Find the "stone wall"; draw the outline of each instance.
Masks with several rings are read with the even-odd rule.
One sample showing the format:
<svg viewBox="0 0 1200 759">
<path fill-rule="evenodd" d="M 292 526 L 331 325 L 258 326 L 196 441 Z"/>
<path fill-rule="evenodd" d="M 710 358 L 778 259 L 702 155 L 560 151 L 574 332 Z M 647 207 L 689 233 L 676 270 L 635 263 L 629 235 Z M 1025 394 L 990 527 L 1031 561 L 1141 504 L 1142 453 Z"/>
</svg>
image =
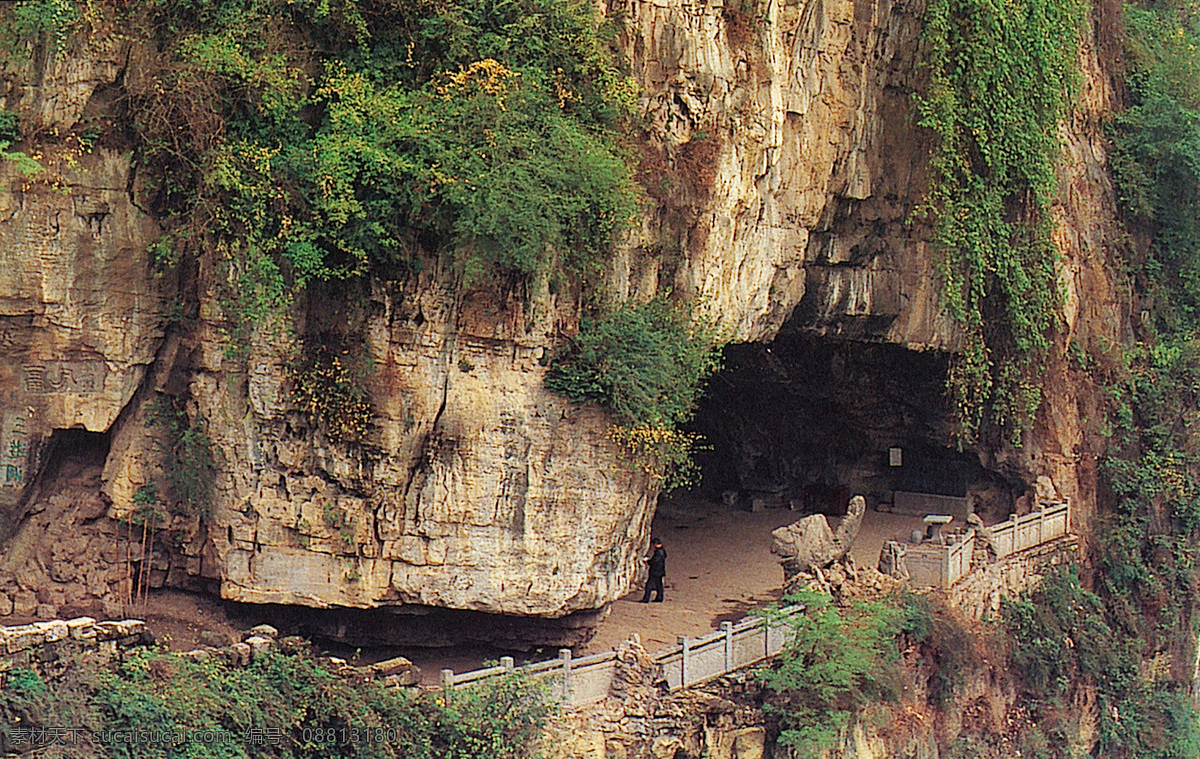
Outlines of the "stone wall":
<svg viewBox="0 0 1200 759">
<path fill-rule="evenodd" d="M 953 605 L 966 617 L 977 621 L 987 616 L 994 619 L 999 615 L 1002 598 L 1017 598 L 1022 593 L 1033 589 L 1043 577 L 1057 567 L 1077 563 L 1081 560 L 1080 540 L 1077 535 L 1068 535 L 1005 557 L 993 563 L 985 563 L 976 566 L 947 591 Z"/>
<path fill-rule="evenodd" d="M 635 638 L 618 649 L 616 676 L 608 699 L 588 707 L 564 710 L 550 725 L 543 748 L 550 759 L 772 759 L 803 759 L 787 747 L 775 744 L 779 729 L 762 708 L 768 695 L 751 670 L 742 670 L 693 687 L 667 693 L 659 687 L 663 673 Z M 912 701 L 891 711 L 887 706 L 872 720 L 853 721 L 839 741 L 839 746 L 820 759 L 935 759 L 940 754 L 932 720 L 920 712 L 920 701 Z M 971 701 L 979 697 L 981 689 L 974 684 L 967 687 Z M 922 694 L 910 693 L 909 698 L 919 699 Z"/>
<path fill-rule="evenodd" d="M 609 697 L 590 707 L 564 710 L 548 729 L 545 749 L 551 759 L 672 759 L 679 756 L 719 759 L 762 759 L 766 734 L 764 717 L 751 698 L 743 698 L 747 689 L 754 691 L 756 686 L 747 686 L 744 673 L 716 680 L 701 688 L 692 688 L 666 694 L 657 687 L 662 674 L 660 668 L 636 638 L 617 648 L 617 665 Z"/>
<path fill-rule="evenodd" d="M 119 651 L 125 648 L 153 643 L 153 637 L 143 621 L 134 619 L 98 622 L 89 616 L 67 620 L 58 619 L 17 626 L 0 627 L 0 674 L 14 666 L 33 667 L 51 664 L 74 653 L 94 652 L 105 659 L 116 657 Z"/>
</svg>

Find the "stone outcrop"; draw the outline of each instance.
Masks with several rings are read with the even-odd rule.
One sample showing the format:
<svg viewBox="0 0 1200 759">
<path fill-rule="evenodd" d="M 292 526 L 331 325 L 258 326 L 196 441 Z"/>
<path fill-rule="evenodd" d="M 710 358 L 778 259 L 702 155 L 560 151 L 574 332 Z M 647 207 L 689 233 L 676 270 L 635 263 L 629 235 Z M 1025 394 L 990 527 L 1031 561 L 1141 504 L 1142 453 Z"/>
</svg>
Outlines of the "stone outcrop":
<svg viewBox="0 0 1200 759">
<path fill-rule="evenodd" d="M 794 523 L 778 528 L 772 532 L 773 542 L 772 553 L 778 557 L 783 568 L 785 581 L 801 573 L 815 574 L 831 564 L 845 558 L 858 534 L 866 507 L 863 496 L 854 496 L 850 502 L 848 512 L 839 524 L 836 534 L 830 529 L 825 514 L 812 514 Z"/>
<path fill-rule="evenodd" d="M 271 346 L 255 344 L 248 361 L 246 395 L 235 392 L 219 379 L 238 370 L 219 349 L 202 350 L 191 375 L 190 393 L 226 463 L 218 484 L 218 504 L 210 530 L 222 596 L 230 600 L 328 606 L 426 605 L 496 613 L 556 616 L 600 607 L 627 589 L 637 569 L 638 536 L 647 535 L 655 493 L 643 474 L 622 460 L 620 447 L 605 436 L 608 420 L 594 407 L 576 407 L 541 387 L 545 369 L 538 361 L 550 348 L 546 336 L 525 323 L 519 306 L 487 315 L 480 303 L 464 300 L 434 266 L 402 288 L 372 287 L 360 312 L 320 319 L 317 311 L 334 305 L 310 303 L 307 331 L 324 337 L 351 326 L 366 338 L 362 348 L 374 410 L 373 429 L 360 444 L 334 444 L 294 411 L 278 356 Z M 203 339 L 219 346 L 222 338 L 212 329 Z"/>
<path fill-rule="evenodd" d="M 48 135 L 33 154 L 45 168 L 38 175 L 26 176 L 12 162 L 0 162 L 0 541 L 6 537 L 5 521 L 23 500 L 44 461 L 44 450 L 53 430 L 79 427 L 99 433 L 110 429 L 144 378 L 147 366 L 154 360 L 166 324 L 166 300 L 161 282 L 155 277 L 147 249 L 160 233 L 155 222 L 133 202 L 129 190 L 134 181 L 130 152 L 110 147 L 90 146 L 69 130 L 94 106 L 93 94 L 115 84 L 125 66 L 130 46 L 129 40 L 108 27 L 74 39 L 59 51 L 44 38 L 0 62 L 0 95 L 28 130 Z"/>
<path fill-rule="evenodd" d="M 419 276 L 398 285 L 374 284 L 352 295 L 312 293 L 297 327 L 302 334 L 361 344 L 375 417 L 369 437 L 359 447 L 329 443 L 293 410 L 275 342 L 266 331 L 252 339 L 245 365 L 232 362 L 221 348 L 222 304 L 210 291 L 201 292 L 199 345 L 185 371 L 193 404 L 225 457 L 207 555 L 225 599 L 323 606 L 428 606 L 556 617 L 602 606 L 625 592 L 633 580 L 653 509 L 655 486 L 624 462 L 621 450 L 604 435 L 609 421 L 594 408 L 577 408 L 541 388 L 545 359 L 554 349 L 556 332 L 574 329 L 576 315 L 569 295 L 534 292 L 527 303 L 497 290 L 468 290 L 433 260 Z M 913 19 L 889 5 L 862 7 L 842 1 L 817 14 L 775 3 L 761 39 L 741 47 L 732 43 L 720 7 L 640 3 L 612 10 L 626 14 L 626 34 L 653 134 L 671 163 L 706 129 L 716 149 L 711 189 L 690 224 L 686 261 L 669 281 L 646 247 L 682 230 L 669 228 L 668 198 L 618 257 L 609 279 L 614 290 L 637 296 L 670 286 L 705 296 L 737 339 L 761 339 L 773 335 L 805 294 L 805 266 L 847 264 L 833 226 L 854 224 L 841 217 L 878 192 L 915 201 L 919 174 L 872 167 L 888 147 L 880 115 L 908 102 L 892 93 L 912 61 Z M 807 291 L 822 302 L 820 324 L 896 311 L 898 279 L 884 269 L 909 266 L 924 283 L 928 264 L 899 225 L 896 260 L 866 262 L 873 273 L 844 282 L 841 273 L 819 274 L 827 284 Z M 932 290 L 904 315 L 892 338 L 943 346 L 947 330 L 931 326 Z M 118 509 L 139 478 L 137 466 L 114 471 L 109 490 Z M 114 446 L 127 461 L 150 460 L 149 451 L 119 441 Z M 888 282 L 891 294 L 864 289 L 854 280 Z M 905 219 L 912 202 L 900 201 L 887 219 Z M 244 386 L 222 378 L 244 376 Z"/>
<path fill-rule="evenodd" d="M 134 205 L 127 191 L 132 177 L 128 154 L 99 148 L 73 158 L 74 165 L 46 168 L 45 175 L 23 180 L 10 166 L 0 165 L 0 231 L 0 397 L 5 399 L 0 411 L 0 507 L 9 509 L 21 502 L 44 460 L 43 452 L 54 429 L 82 428 L 94 432 L 107 432 L 138 389 L 161 343 L 167 318 L 160 282 L 155 278 L 146 250 L 159 233 L 153 220 Z"/>
</svg>

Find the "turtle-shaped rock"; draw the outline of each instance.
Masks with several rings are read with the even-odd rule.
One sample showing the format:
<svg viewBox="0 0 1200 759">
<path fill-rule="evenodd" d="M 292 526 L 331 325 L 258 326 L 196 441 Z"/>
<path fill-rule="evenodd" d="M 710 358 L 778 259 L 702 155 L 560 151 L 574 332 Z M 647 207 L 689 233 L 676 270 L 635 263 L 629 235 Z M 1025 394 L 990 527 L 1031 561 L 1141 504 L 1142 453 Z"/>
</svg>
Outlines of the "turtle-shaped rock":
<svg viewBox="0 0 1200 759">
<path fill-rule="evenodd" d="M 863 496 L 856 496 L 850 501 L 847 513 L 835 533 L 830 528 L 824 514 L 810 515 L 792 524 L 776 529 L 771 533 L 774 539 L 772 553 L 779 557 L 787 579 L 801 572 L 815 573 L 814 570 L 821 569 L 846 556 L 858 534 L 866 506 Z"/>
</svg>

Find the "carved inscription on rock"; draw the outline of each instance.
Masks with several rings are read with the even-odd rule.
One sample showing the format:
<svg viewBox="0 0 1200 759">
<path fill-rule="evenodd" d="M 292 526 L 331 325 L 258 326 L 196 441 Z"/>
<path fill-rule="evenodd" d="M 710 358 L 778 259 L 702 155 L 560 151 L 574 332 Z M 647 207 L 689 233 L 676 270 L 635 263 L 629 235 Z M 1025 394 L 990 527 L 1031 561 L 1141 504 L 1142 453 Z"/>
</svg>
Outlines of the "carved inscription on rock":
<svg viewBox="0 0 1200 759">
<path fill-rule="evenodd" d="M 0 478 L 0 487 L 23 487 L 26 479 L 26 465 L 29 449 L 28 419 L 24 416 L 15 416 L 9 423 L 0 425 L 0 467 L 2 471 Z"/>
<path fill-rule="evenodd" d="M 107 373 L 107 367 L 104 361 L 51 361 L 36 363 L 26 363 L 21 366 L 21 387 L 24 392 L 32 395 L 65 393 L 72 394 L 94 394 L 102 391 Z"/>
</svg>

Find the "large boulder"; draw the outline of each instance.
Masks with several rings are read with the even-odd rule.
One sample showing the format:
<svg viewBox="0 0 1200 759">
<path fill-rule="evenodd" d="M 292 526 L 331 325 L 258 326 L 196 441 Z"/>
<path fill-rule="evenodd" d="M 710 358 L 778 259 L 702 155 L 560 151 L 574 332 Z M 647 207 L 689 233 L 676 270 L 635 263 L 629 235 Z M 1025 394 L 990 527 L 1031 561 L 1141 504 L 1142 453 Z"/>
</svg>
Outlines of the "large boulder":
<svg viewBox="0 0 1200 759">
<path fill-rule="evenodd" d="M 772 553 L 779 557 L 785 573 L 785 578 L 790 578 L 800 573 L 814 573 L 846 556 L 858 534 L 865 511 L 865 499 L 861 496 L 855 496 L 850 502 L 847 514 L 842 520 L 836 533 L 830 529 L 825 515 L 817 514 L 809 515 L 794 523 L 772 531 L 773 542 Z"/>
</svg>

